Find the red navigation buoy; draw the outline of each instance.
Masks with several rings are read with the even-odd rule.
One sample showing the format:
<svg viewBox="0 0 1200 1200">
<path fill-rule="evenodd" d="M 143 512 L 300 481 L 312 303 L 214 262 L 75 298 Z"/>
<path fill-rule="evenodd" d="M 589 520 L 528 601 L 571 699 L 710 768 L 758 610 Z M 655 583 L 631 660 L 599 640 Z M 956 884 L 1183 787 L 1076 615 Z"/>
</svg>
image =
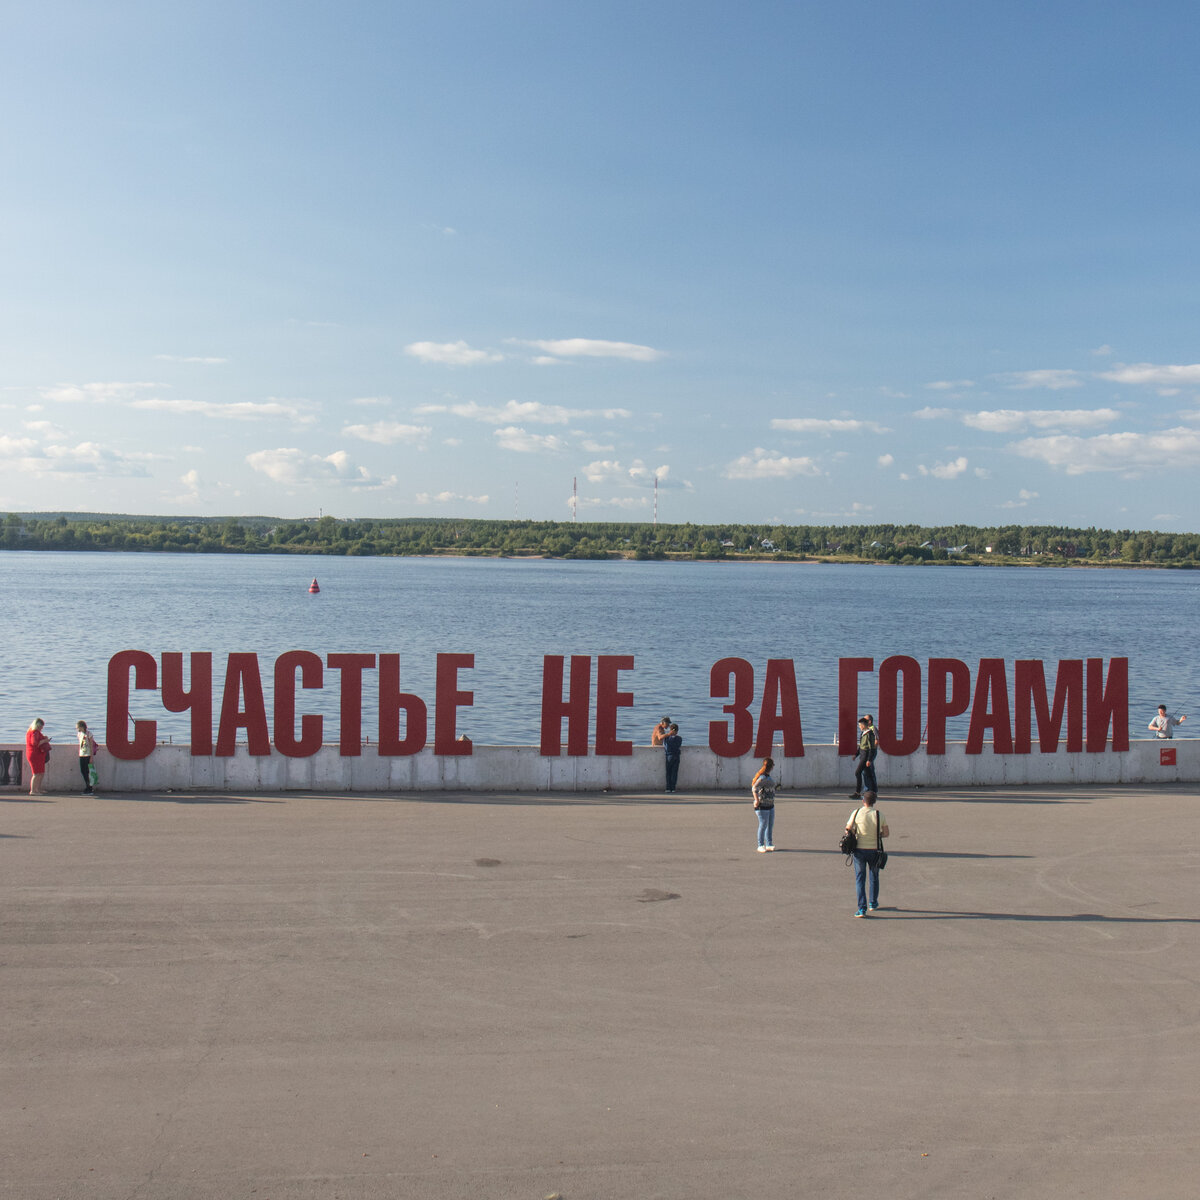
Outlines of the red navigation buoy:
<svg viewBox="0 0 1200 1200">
<path fill-rule="evenodd" d="M 317 580 L 315 577 L 312 581 L 308 590 L 310 594 L 320 593 L 320 588 Z"/>
</svg>

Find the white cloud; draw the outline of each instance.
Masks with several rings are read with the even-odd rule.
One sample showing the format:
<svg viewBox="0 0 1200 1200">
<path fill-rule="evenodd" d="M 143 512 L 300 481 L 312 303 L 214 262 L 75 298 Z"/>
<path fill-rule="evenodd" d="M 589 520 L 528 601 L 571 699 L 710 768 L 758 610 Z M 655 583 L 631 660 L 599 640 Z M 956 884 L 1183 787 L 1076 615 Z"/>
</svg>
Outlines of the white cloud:
<svg viewBox="0 0 1200 1200">
<path fill-rule="evenodd" d="M 39 444 L 34 438 L 20 437 L 14 437 L 10 435 L 0 434 L 0 460 L 6 461 L 23 458 L 37 450 Z"/>
<path fill-rule="evenodd" d="M 877 461 L 877 465 L 881 468 L 887 468 L 894 465 L 894 456 L 889 453 L 878 456 Z"/>
<path fill-rule="evenodd" d="M 43 473 L 68 475 L 91 474 L 108 477 L 143 477 L 149 475 L 144 463 L 157 457 L 149 454 L 124 454 L 93 442 L 84 442 L 74 446 L 52 445 L 45 447 Z"/>
<path fill-rule="evenodd" d="M 1134 473 L 1157 472 L 1168 469 L 1193 469 L 1200 466 L 1200 430 L 1180 427 L 1152 434 L 1128 432 L 1085 437 L 1062 435 L 1026 439 L 1009 447 L 1023 457 L 1040 460 L 1071 475 L 1100 471 L 1114 471 Z"/>
<path fill-rule="evenodd" d="M 773 479 L 790 478 L 798 475 L 819 476 L 822 472 L 810 457 L 787 457 L 776 451 L 756 447 L 751 454 L 744 455 L 728 465 L 722 473 L 726 479 Z"/>
<path fill-rule="evenodd" d="M 1029 501 L 1038 497 L 1038 492 L 1026 489 L 1019 489 L 1017 500 L 1009 500 L 999 506 L 1004 509 L 1016 509 L 1026 507 Z"/>
<path fill-rule="evenodd" d="M 949 480 L 957 478 L 966 472 L 968 465 L 967 457 L 960 456 L 951 463 L 937 463 L 930 468 L 922 464 L 918 466 L 919 473 L 923 476 L 929 476 L 943 480 Z"/>
<path fill-rule="evenodd" d="M 628 409 L 610 408 L 594 410 L 577 410 L 558 405 L 549 405 L 534 401 L 509 401 L 501 406 L 485 406 L 474 402 L 418 406 L 415 411 L 419 415 L 443 413 L 491 424 L 511 424 L 517 422 L 530 422 L 540 424 L 567 424 L 571 421 L 598 417 L 606 420 L 627 419 L 633 415 Z"/>
<path fill-rule="evenodd" d="M 927 406 L 910 414 L 915 418 L 922 420 L 946 420 L 957 419 L 960 415 L 957 410 L 946 408 L 936 408 Z"/>
<path fill-rule="evenodd" d="M 40 477 L 73 477 L 83 475 L 103 477 L 144 477 L 149 474 L 146 464 L 162 456 L 146 453 L 124 453 L 94 442 L 83 442 L 73 445 L 55 443 L 43 446 L 35 438 L 0 435 L 0 457 L 8 469 Z"/>
<path fill-rule="evenodd" d="M 417 503 L 422 505 L 451 503 L 462 502 L 483 505 L 488 503 L 489 499 L 488 495 L 475 496 L 448 491 L 444 491 L 436 494 L 426 493 L 418 493 L 415 498 Z"/>
<path fill-rule="evenodd" d="M 582 470 L 584 477 L 589 483 L 597 484 L 625 478 L 625 470 L 619 461 L 598 460 L 586 465 Z"/>
<path fill-rule="evenodd" d="M 962 421 L 966 426 L 988 432 L 1013 433 L 1030 426 L 1038 429 L 1084 429 L 1095 428 L 1111 423 L 1119 418 L 1120 413 L 1111 407 L 1092 410 L 1019 410 L 1005 409 L 962 414 Z"/>
<path fill-rule="evenodd" d="M 215 419 L 283 419 L 309 425 L 316 420 L 315 416 L 296 403 L 272 398 L 262 402 L 243 402 L 221 403 L 181 399 L 168 399 L 154 397 L 131 400 L 128 406 L 135 409 L 204 416 Z"/>
<path fill-rule="evenodd" d="M 607 498 L 581 496 L 577 499 L 579 508 L 597 509 L 604 508 L 615 508 L 627 510 L 647 508 L 651 503 L 651 498 L 644 495 L 635 495 L 631 496 L 611 496 Z M 574 497 L 567 499 L 567 506 L 572 507 Z"/>
<path fill-rule="evenodd" d="M 1026 413 L 1013 410 L 996 410 L 962 414 L 962 422 L 970 427 L 989 432 L 1013 432 L 1024 428 L 1029 420 Z"/>
<path fill-rule="evenodd" d="M 566 444 L 564 440 L 555 435 L 542 435 L 532 434 L 517 426 L 508 426 L 492 431 L 500 448 L 522 453 L 537 453 L 542 452 L 557 453 L 566 450 Z"/>
<path fill-rule="evenodd" d="M 1005 386 L 1017 390 L 1043 389 L 1058 390 L 1082 386 L 1083 382 L 1078 372 L 1070 369 L 1041 369 L 1002 374 L 996 377 L 1005 382 Z"/>
<path fill-rule="evenodd" d="M 656 479 L 660 487 L 673 486 L 673 482 L 669 478 L 671 468 L 666 464 L 652 469 L 646 466 L 641 459 L 633 460 L 628 472 L 628 476 L 632 482 L 639 485 L 652 487 Z"/>
<path fill-rule="evenodd" d="M 369 425 L 357 424 L 343 427 L 342 436 L 351 437 L 370 442 L 386 445 L 402 443 L 420 443 L 431 434 L 432 430 L 429 426 L 412 425 L 393 421 L 380 421 Z"/>
<path fill-rule="evenodd" d="M 61 402 L 98 402 L 125 401 L 133 398 L 141 391 L 158 388 L 163 385 L 149 382 L 94 382 L 82 385 L 68 384 L 39 388 L 39 393 L 44 399 Z"/>
<path fill-rule="evenodd" d="M 200 501 L 201 479 L 198 470 L 192 468 L 179 477 L 179 481 L 185 489 L 183 493 L 169 498 L 173 504 L 191 504 Z"/>
<path fill-rule="evenodd" d="M 495 352 L 473 349 L 464 340 L 450 343 L 437 343 L 425 341 L 411 343 L 405 347 L 405 353 L 423 362 L 442 365 L 461 366 L 477 365 L 502 361 L 504 356 Z"/>
<path fill-rule="evenodd" d="M 581 338 L 553 340 L 527 340 L 509 339 L 516 344 L 528 345 L 556 358 L 590 357 L 613 358 L 642 362 L 655 361 L 665 356 L 663 352 L 648 346 L 633 343 Z"/>
<path fill-rule="evenodd" d="M 850 434 L 859 432 L 886 433 L 891 431 L 876 422 L 853 419 L 776 418 L 770 421 L 770 427 L 778 431 L 827 435 L 834 434 Z"/>
<path fill-rule="evenodd" d="M 1095 356 L 1104 357 L 1111 356 L 1114 352 L 1112 347 L 1108 344 L 1104 344 L 1090 352 Z"/>
<path fill-rule="evenodd" d="M 1100 373 L 1100 378 L 1121 383 L 1152 385 L 1170 387 L 1187 386 L 1200 384 L 1200 364 L 1182 365 L 1158 365 L 1147 363 L 1137 364 L 1118 364 L 1112 370 Z"/>
<path fill-rule="evenodd" d="M 457 415 L 467 415 L 485 422 L 499 425 L 520 422 L 530 422 L 538 424 L 568 424 L 575 414 L 564 407 L 557 405 L 549 405 L 534 401 L 521 402 L 510 401 L 498 408 L 486 408 L 476 405 L 453 406 L 452 411 Z M 475 410 L 469 413 L 459 410 L 468 408 Z"/>
<path fill-rule="evenodd" d="M 690 489 L 691 485 L 685 481 L 677 481 L 670 477 L 671 467 L 665 464 L 654 468 L 649 467 L 640 459 L 635 459 L 628 468 L 614 460 L 597 460 L 586 465 L 581 471 L 588 483 L 595 485 L 618 483 L 641 488 L 652 488 L 657 480 L 660 489 Z"/>
<path fill-rule="evenodd" d="M 251 467 L 277 483 L 287 486 L 333 483 L 349 487 L 353 490 L 377 490 L 394 487 L 398 481 L 394 475 L 384 480 L 374 476 L 364 467 L 353 465 L 345 451 L 337 451 L 327 456 L 306 453 L 296 448 L 280 448 L 253 452 L 245 457 Z"/>
<path fill-rule="evenodd" d="M 931 382 L 925 385 L 929 390 L 946 391 L 953 391 L 971 388 L 975 386 L 974 380 L 957 380 L 955 381 L 937 381 Z"/>
</svg>

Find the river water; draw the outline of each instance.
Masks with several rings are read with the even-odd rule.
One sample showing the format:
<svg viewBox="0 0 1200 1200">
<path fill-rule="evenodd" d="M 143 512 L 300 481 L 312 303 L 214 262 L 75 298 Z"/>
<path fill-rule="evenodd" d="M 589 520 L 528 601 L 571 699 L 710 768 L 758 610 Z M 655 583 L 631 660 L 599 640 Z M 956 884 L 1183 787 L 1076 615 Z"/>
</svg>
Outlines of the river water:
<svg viewBox="0 0 1200 1200">
<path fill-rule="evenodd" d="M 980 658 L 1003 658 L 1011 665 L 1017 658 L 1045 658 L 1051 690 L 1057 659 L 1129 657 L 1131 735 L 1140 737 L 1159 703 L 1187 712 L 1198 689 L 1194 632 L 1200 612 L 1200 573 L 1180 571 L 744 563 L 571 562 L 528 560 L 0 552 L 0 622 L 8 648 L 0 675 L 0 741 L 19 742 L 33 716 L 42 716 L 56 742 L 69 742 L 81 716 L 103 740 L 109 658 L 117 650 L 214 651 L 215 705 L 219 709 L 226 653 L 257 651 L 270 702 L 271 664 L 285 650 L 399 652 L 402 689 L 420 694 L 433 709 L 436 654 L 474 652 L 475 670 L 460 673 L 459 686 L 475 692 L 474 707 L 460 711 L 458 726 L 480 744 L 538 743 L 543 654 L 631 654 L 637 665 L 620 680 L 636 701 L 620 712 L 618 736 L 644 742 L 657 717 L 670 713 L 689 744 L 703 743 L 724 701 L 709 699 L 709 668 L 719 659 L 735 655 L 753 663 L 759 688 L 767 658 L 789 658 L 796 664 L 805 740 L 818 743 L 835 739 L 838 659 L 898 655 L 959 658 L 974 670 Z M 157 719 L 160 739 L 188 740 L 188 715 L 165 713 L 154 694 L 133 693 L 131 717 Z M 327 670 L 324 691 L 298 693 L 298 709 L 328 714 L 326 740 L 336 737 L 337 672 Z M 364 693 L 364 732 L 373 732 L 371 672 Z M 874 683 L 863 676 L 860 707 L 874 709 Z M 950 737 L 966 736 L 952 721 Z M 306 590 L 316 576 L 321 594 Z"/>
</svg>

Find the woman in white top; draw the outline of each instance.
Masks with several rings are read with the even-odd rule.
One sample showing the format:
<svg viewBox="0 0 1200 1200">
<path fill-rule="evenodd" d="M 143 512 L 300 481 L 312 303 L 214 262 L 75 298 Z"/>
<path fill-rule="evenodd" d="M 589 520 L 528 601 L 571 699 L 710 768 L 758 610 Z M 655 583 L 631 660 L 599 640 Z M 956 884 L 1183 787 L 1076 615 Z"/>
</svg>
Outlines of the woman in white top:
<svg viewBox="0 0 1200 1200">
<path fill-rule="evenodd" d="M 864 917 L 871 911 L 878 910 L 879 880 L 879 850 L 882 844 L 881 839 L 889 836 L 889 830 L 883 815 L 875 806 L 876 793 L 868 790 L 862 797 L 862 805 L 852 812 L 846 826 L 847 831 L 854 831 L 857 841 L 857 847 L 853 853 L 858 908 L 855 917 Z M 867 884 L 869 876 L 869 895 Z"/>
<path fill-rule="evenodd" d="M 94 790 L 91 780 L 91 765 L 96 749 L 94 739 L 85 721 L 78 720 L 76 727 L 79 748 L 78 755 L 80 772 L 83 780 L 85 794 L 93 794 Z"/>
</svg>

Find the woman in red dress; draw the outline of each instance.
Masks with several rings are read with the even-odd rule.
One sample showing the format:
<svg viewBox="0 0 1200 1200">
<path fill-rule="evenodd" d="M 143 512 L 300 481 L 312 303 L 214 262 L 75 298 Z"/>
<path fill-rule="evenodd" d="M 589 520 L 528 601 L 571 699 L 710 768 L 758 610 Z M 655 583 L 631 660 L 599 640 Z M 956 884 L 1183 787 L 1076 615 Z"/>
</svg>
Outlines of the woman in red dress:
<svg viewBox="0 0 1200 1200">
<path fill-rule="evenodd" d="M 29 795 L 42 794 L 42 784 L 50 749 L 50 739 L 42 733 L 44 722 L 40 717 L 31 723 L 26 736 L 26 757 L 30 767 L 31 777 Z"/>
</svg>

